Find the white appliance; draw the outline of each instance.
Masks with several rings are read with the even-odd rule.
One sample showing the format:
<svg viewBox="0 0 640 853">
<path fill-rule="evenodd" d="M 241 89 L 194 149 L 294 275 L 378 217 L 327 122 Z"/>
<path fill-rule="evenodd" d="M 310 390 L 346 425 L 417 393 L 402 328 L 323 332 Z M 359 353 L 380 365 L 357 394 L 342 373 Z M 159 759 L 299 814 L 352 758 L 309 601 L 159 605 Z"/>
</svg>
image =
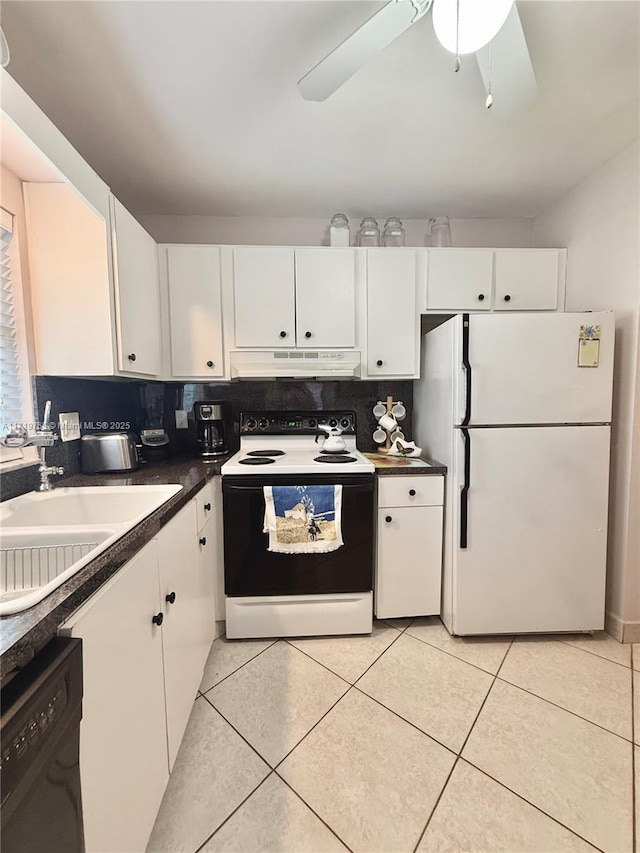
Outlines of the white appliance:
<svg viewBox="0 0 640 853">
<path fill-rule="evenodd" d="M 356 447 L 356 421 L 354 412 L 288 412 L 244 412 L 240 417 L 241 449 L 222 466 L 226 636 L 231 639 L 242 638 L 371 633 L 373 602 L 374 466 Z M 263 532 L 264 486 L 338 485 L 342 486 L 341 515 L 343 546 L 329 553 L 282 554 L 268 551 L 268 535 Z M 331 431 L 341 430 L 345 448 L 332 454 L 323 449 L 327 430 L 321 431 L 322 424 Z"/>
<path fill-rule="evenodd" d="M 283 350 L 262 351 L 230 351 L 230 374 L 232 379 L 251 378 L 255 379 L 294 378 L 321 378 L 338 379 L 359 378 L 361 374 L 361 352 L 351 350 Z"/>
<path fill-rule="evenodd" d="M 590 313 L 459 315 L 427 333 L 423 339 L 421 379 L 414 384 L 414 435 L 426 453 L 448 465 L 445 505 L 442 618 L 450 632 L 457 635 L 505 633 L 590 631 L 604 628 L 610 437 L 615 319 L 612 312 Z"/>
</svg>

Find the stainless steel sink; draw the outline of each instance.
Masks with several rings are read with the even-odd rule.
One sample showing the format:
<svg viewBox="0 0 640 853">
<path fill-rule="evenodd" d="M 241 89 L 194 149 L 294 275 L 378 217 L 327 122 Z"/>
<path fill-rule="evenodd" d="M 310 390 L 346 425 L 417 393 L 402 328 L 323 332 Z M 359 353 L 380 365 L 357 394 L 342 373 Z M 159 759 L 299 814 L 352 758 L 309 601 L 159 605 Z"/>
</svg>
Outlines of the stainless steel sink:
<svg viewBox="0 0 640 853">
<path fill-rule="evenodd" d="M 48 493 L 30 493 L 0 504 L 0 615 L 16 613 L 36 604 L 141 521 L 182 489 L 180 485 L 159 485 L 155 486 L 129 486 L 60 488 Z"/>
</svg>

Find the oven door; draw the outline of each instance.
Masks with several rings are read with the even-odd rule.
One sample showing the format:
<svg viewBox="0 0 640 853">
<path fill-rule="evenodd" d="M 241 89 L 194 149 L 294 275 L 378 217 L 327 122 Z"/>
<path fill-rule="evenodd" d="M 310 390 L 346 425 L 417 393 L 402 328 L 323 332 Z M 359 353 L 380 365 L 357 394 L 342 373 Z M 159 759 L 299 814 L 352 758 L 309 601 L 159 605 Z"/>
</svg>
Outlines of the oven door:
<svg viewBox="0 0 640 853">
<path fill-rule="evenodd" d="M 366 474 L 334 476 L 313 475 L 283 476 L 228 476 L 222 478 L 224 530 L 225 595 L 238 597 L 359 592 L 372 591 L 373 571 L 374 494 L 374 476 Z M 280 554 L 268 551 L 268 534 L 263 532 L 265 506 L 263 486 L 268 485 L 342 485 L 342 530 L 344 545 L 331 553 Z"/>
</svg>

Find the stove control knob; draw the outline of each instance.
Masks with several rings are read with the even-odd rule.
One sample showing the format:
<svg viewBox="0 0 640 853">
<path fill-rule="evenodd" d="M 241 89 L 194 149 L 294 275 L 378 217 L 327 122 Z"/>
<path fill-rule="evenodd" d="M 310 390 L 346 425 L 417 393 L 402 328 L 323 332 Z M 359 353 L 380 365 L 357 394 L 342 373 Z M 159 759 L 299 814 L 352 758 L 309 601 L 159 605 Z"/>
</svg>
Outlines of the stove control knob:
<svg viewBox="0 0 640 853">
<path fill-rule="evenodd" d="M 249 430 L 253 430 L 257 427 L 257 422 L 255 418 L 248 418 L 246 422 L 245 423 L 246 428 Z"/>
<path fill-rule="evenodd" d="M 344 429 L 346 429 L 350 427 L 350 422 L 348 418 L 342 418 L 340 422 L 340 426 Z"/>
<path fill-rule="evenodd" d="M 262 429 L 267 429 L 269 425 L 269 421 L 265 418 L 261 418 L 258 422 L 258 426 Z"/>
<path fill-rule="evenodd" d="M 308 422 L 308 427 L 312 429 L 316 428 L 317 424 L 317 420 L 313 418 L 310 418 Z"/>
<path fill-rule="evenodd" d="M 328 422 L 329 426 L 333 428 L 334 428 L 337 426 L 338 422 L 336 418 L 330 418 Z"/>
</svg>

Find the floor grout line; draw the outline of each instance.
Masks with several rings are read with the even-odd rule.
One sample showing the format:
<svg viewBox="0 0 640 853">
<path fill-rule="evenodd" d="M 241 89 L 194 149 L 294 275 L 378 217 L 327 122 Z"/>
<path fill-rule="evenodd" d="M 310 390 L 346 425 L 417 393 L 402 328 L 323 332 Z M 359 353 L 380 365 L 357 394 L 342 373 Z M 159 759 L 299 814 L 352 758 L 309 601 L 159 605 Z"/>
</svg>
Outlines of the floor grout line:
<svg viewBox="0 0 640 853">
<path fill-rule="evenodd" d="M 484 698 L 459 751 L 456 756 L 454 763 L 442 789 L 433 807 L 430 812 L 425 825 L 412 852 L 416 853 L 447 787 L 454 771 L 458 763 L 461 759 L 461 755 L 489 696 L 497 679 L 500 670 L 515 640 L 512 638 L 502 661 Z"/>
<path fill-rule="evenodd" d="M 206 695 L 203 697 L 213 709 L 233 730 L 251 749 L 267 766 L 271 771 L 275 768 L 270 762 L 266 760 L 250 742 L 222 713 L 212 702 Z"/>
<path fill-rule="evenodd" d="M 282 639 L 294 649 L 304 655 L 309 659 L 320 666 L 328 672 L 338 678 L 345 683 L 349 685 L 350 688 L 354 684 L 343 676 L 337 673 L 325 664 L 319 661 L 310 654 L 302 649 L 298 648 L 290 639 Z"/>
<path fill-rule="evenodd" d="M 250 663 L 278 642 L 281 640 L 278 638 L 269 643 L 270 644 L 263 649 L 262 649 L 253 656 L 244 662 L 230 673 L 221 679 L 205 691 L 199 691 L 203 696 L 210 691 L 221 684 L 245 666 Z"/>
<path fill-rule="evenodd" d="M 627 665 L 611 659 L 591 650 L 578 647 L 568 640 L 566 640 L 559 636 L 555 635 L 549 635 L 548 639 L 563 643 L 564 645 L 568 645 L 577 651 L 585 653 L 617 665 L 623 668 L 628 669 L 632 664 Z M 526 639 L 528 635 L 521 635 L 522 639 Z M 533 636 L 539 636 L 544 638 L 546 635 L 530 635 Z M 620 645 L 624 645 L 621 642 Z"/>
<path fill-rule="evenodd" d="M 235 814 L 253 795 L 267 780 L 270 776 L 274 775 L 274 771 L 272 769 L 260 782 L 238 805 L 202 843 L 196 850 L 195 853 L 199 853 L 203 848 Z"/>
<path fill-rule="evenodd" d="M 575 830 L 563 823 L 557 818 L 547 812 L 541 807 L 536 804 L 498 779 L 466 757 L 460 756 L 460 761 L 467 764 L 511 793 L 525 803 L 532 807 L 555 823 L 582 840 L 593 848 L 601 853 L 606 853 L 592 841 L 590 841 Z"/>
<path fill-rule="evenodd" d="M 291 784 L 275 770 L 273 772 L 295 795 L 327 828 L 350 853 L 354 853 L 352 849 L 338 834 L 313 808 Z"/>
<path fill-rule="evenodd" d="M 476 664 L 472 663 L 465 659 L 429 641 L 416 636 L 413 634 L 407 634 L 414 639 L 422 643 L 441 652 L 478 670 L 495 678 L 495 673 L 481 667 Z M 514 638 L 508 641 L 508 646 L 498 668 L 500 668 L 510 648 Z"/>
<path fill-rule="evenodd" d="M 594 721 L 582 716 L 576 712 L 556 703 L 549 699 L 504 678 L 496 676 L 497 680 L 509 685 L 545 702 L 550 705 L 566 712 L 577 718 L 598 728 L 603 731 L 620 739 L 628 743 L 632 743 L 633 733 L 631 739 L 617 733 Z M 633 701 L 633 689 L 630 694 Z M 632 715 L 632 733 L 633 731 L 633 713 Z"/>
</svg>

